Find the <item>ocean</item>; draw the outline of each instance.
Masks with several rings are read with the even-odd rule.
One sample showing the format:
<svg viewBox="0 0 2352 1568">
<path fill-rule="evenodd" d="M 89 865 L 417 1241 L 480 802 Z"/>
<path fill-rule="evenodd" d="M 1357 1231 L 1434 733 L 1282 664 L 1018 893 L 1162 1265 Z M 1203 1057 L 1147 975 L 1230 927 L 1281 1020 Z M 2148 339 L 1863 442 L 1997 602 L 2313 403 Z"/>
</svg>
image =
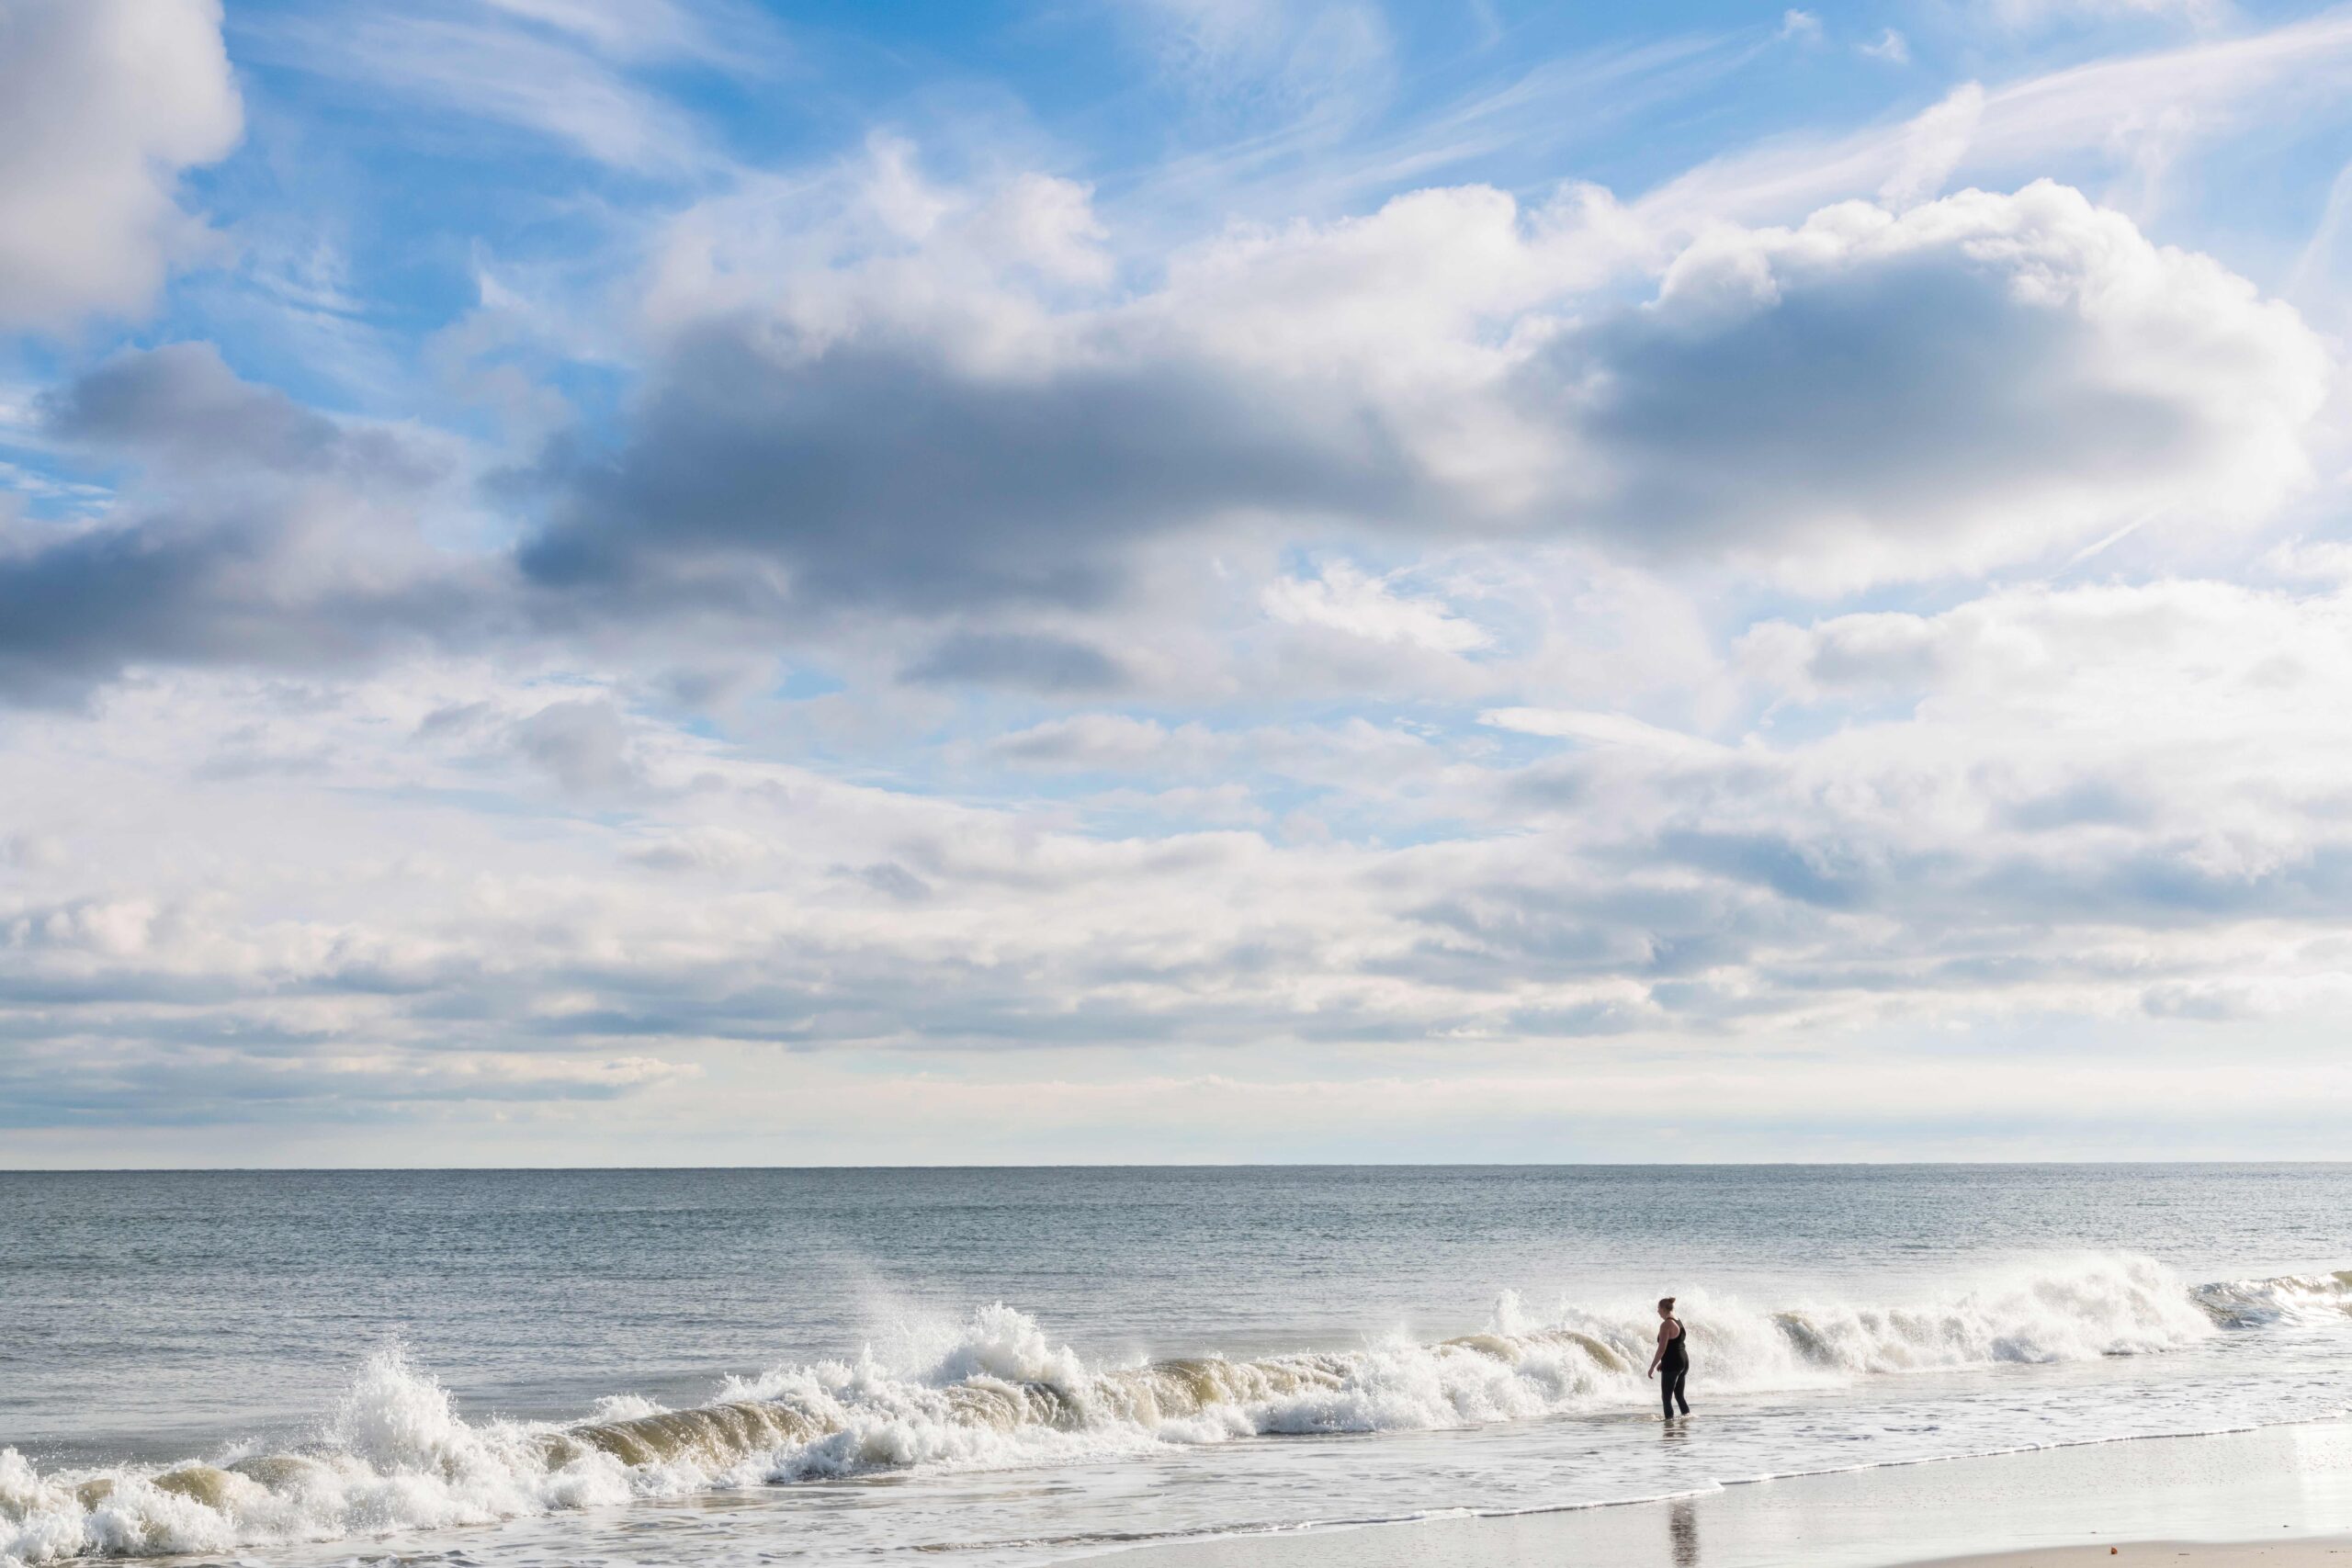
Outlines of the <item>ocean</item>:
<svg viewBox="0 0 2352 1568">
<path fill-rule="evenodd" d="M 2334 1417 L 2352 1400 L 2352 1166 L 1287 1168 L 0 1174 L 0 1568 L 89 1555 L 280 1563 L 1052 1562 L 1150 1540 L 1678 1496 L 1757 1478 Z M 1672 1293 L 1690 1331 L 1692 1417 L 1663 1425 L 1645 1366 L 1657 1295 Z"/>
</svg>

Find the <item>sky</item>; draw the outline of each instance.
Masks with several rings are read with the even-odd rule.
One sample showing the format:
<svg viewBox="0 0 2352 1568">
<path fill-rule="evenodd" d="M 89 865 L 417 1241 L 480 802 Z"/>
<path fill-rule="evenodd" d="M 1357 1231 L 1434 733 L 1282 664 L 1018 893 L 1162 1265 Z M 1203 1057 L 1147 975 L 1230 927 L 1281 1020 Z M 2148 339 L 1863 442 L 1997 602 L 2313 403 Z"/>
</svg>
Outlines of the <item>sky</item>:
<svg viewBox="0 0 2352 1568">
<path fill-rule="evenodd" d="M 750 0 L 0 0 L 0 1167 L 2331 1157 L 2352 1122 L 2352 10 L 2214 0 L 1905 0 L 1817 6 L 1236 0 L 756 5 Z"/>
</svg>

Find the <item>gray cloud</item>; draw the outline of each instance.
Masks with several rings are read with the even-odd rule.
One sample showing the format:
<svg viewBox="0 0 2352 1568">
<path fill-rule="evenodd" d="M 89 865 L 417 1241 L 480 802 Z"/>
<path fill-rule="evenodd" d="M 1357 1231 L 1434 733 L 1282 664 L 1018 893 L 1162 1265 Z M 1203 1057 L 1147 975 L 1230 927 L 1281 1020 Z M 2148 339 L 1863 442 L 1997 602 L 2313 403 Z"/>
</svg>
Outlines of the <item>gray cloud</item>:
<svg viewBox="0 0 2352 1568">
<path fill-rule="evenodd" d="M 1523 397 L 1580 432 L 1620 479 L 1604 513 L 1611 529 L 1654 548 L 1702 544 L 1775 547 L 1814 530 L 1861 527 L 1895 537 L 1940 526 L 1982 525 L 1967 513 L 2001 508 L 2012 489 L 2028 507 L 2059 476 L 2092 493 L 2181 462 L 2183 446 L 2213 438 L 2210 412 L 2165 388 L 2133 386 L 2117 378 L 2089 324 L 2074 313 L 2020 302 L 2015 275 L 1952 247 L 1892 259 L 1876 266 L 1777 277 L 1770 301 L 1722 312 L 1713 300 L 1625 311 L 1559 340 L 1528 368 Z"/>
<path fill-rule="evenodd" d="M 389 431 L 347 428 L 273 390 L 239 380 L 208 344 L 190 344 L 121 355 L 44 398 L 40 408 L 48 434 L 96 458 L 132 465 L 137 475 L 107 517 L 92 525 L 19 521 L 0 530 L 0 694 L 35 702 L 71 702 L 142 661 L 303 669 L 359 662 L 394 646 L 436 646 L 477 635 L 502 615 L 492 596 L 496 564 L 451 562 L 423 544 L 418 521 L 443 465 Z"/>
<path fill-rule="evenodd" d="M 330 1037 L 288 1036 L 278 1052 L 251 1034 L 223 1032 L 196 1052 L 175 1041 L 141 1042 L 139 1030 L 113 1027 L 99 1044 L 80 1041 L 69 1071 L 54 1043 L 14 1058 L 0 1055 L 0 1126 L 31 1129 L 97 1123 L 114 1128 L 390 1120 L 426 1107 L 471 1102 L 503 1105 L 611 1100 L 660 1089 L 693 1076 L 692 1068 L 646 1057 L 568 1060 L 503 1055 L 425 1058 L 340 1054 Z"/>
<path fill-rule="evenodd" d="M 598 698 L 553 703 L 509 727 L 508 740 L 523 755 L 554 777 L 565 791 L 575 794 L 607 794 L 641 788 L 645 778 L 630 749 L 628 728 L 611 703 Z"/>
<path fill-rule="evenodd" d="M 1396 544 L 1566 537 L 1665 561 L 1728 555 L 1833 589 L 2019 559 L 2169 508 L 2210 517 L 2260 513 L 2304 478 L 2300 430 L 2319 404 L 2324 355 L 2301 322 L 2203 258 L 2157 251 L 2124 219 L 2053 185 L 2007 196 L 1972 193 L 1904 214 L 1834 208 L 1803 231 L 1725 231 L 1676 258 L 1654 299 L 1544 324 L 1540 311 L 1575 290 L 1530 283 L 1507 310 L 1442 306 L 1449 253 L 1420 226 L 1371 220 L 1349 240 L 1359 250 L 1394 242 L 1440 300 L 1354 297 L 1363 262 L 1312 234 L 1236 260 L 1213 288 L 1181 286 L 1115 310 L 1059 318 L 1005 294 L 982 329 L 929 321 L 886 289 L 821 333 L 729 299 L 683 333 L 611 454 L 552 453 L 537 478 L 553 488 L 552 519 L 519 555 L 528 580 L 572 613 L 632 617 L 721 611 L 799 628 L 844 612 L 1017 618 L 1035 610 L 1123 616 L 1134 607 L 1145 555 L 1172 537 L 1230 528 L 1272 547 L 1341 528 Z M 1424 192 L 1412 203 L 1459 203 L 1463 247 L 1513 248 L 1531 277 L 1562 263 L 1530 240 L 1500 197 Z M 1516 321 L 1522 345 L 1497 353 L 1474 347 Z M 1042 680 L 1022 668 L 1015 683 L 1081 691 L 1109 682 Z"/>
<path fill-rule="evenodd" d="M 768 650 L 821 646 L 848 631 L 915 685 L 999 685 L 1061 697 L 1117 692 L 1184 661 L 1110 653 L 1189 636 L 1142 592 L 1149 572 L 1235 539 L 1261 558 L 1305 538 L 1353 535 L 1388 548 L 1568 538 L 1659 560 L 1732 558 L 1834 587 L 2017 558 L 2165 509 L 2261 511 L 2301 479 L 2301 425 L 2317 400 L 2322 355 L 2301 323 L 2204 259 L 2156 251 L 2123 219 L 2047 185 L 2008 197 L 1974 193 L 1901 215 L 1834 209 L 1804 231 L 1727 231 L 1685 250 L 1651 301 L 1540 326 L 1533 285 L 1502 311 L 1385 312 L 1316 232 L 1239 260 L 1216 289 L 1185 284 L 1109 310 L 1057 317 L 998 286 L 979 329 L 923 320 L 888 289 L 822 333 L 737 303 L 709 310 L 673 338 L 609 451 L 562 442 L 501 492 L 546 517 L 512 557 L 443 558 L 386 512 L 449 502 L 425 446 L 396 433 L 334 420 L 235 376 L 200 344 L 122 355 L 43 400 L 51 436 L 148 471 L 102 528 L 61 537 L 21 527 L 0 568 L 0 604 L 19 612 L 0 643 L 0 682 L 18 695 L 82 689 L 141 660 L 345 661 L 402 638 L 446 645 L 487 636 Z M 1458 204 L 1466 244 L 1514 247 L 1531 276 L 1554 265 L 1499 197 L 1427 192 L 1412 201 Z M 1384 213 L 1354 243 L 1430 245 L 1426 223 L 1389 232 Z M 1494 352 L 1474 340 L 1516 319 L 1514 347 Z"/>
<path fill-rule="evenodd" d="M 209 343 L 189 342 L 121 354 L 40 400 L 46 432 L 64 443 L 183 471 L 255 469 L 288 474 L 334 474 L 410 488 L 441 478 L 442 466 L 387 431 L 347 428 L 276 389 L 238 378 Z"/>
<path fill-rule="evenodd" d="M 1089 695 L 1116 691 L 1127 684 L 1130 677 L 1117 660 L 1090 644 L 1042 634 L 1005 632 L 960 632 L 947 636 L 902 672 L 902 679 L 914 683 L 933 685 L 980 684 L 1018 687 L 1047 694 Z"/>
<path fill-rule="evenodd" d="M 271 594 L 268 579 L 288 542 L 279 521 L 243 518 L 167 529 L 107 527 L 77 534 L 56 543 L 0 554 L 0 693 L 36 703 L 70 703 L 140 662 L 214 663 L 298 669 L 359 662 L 399 640 L 424 641 L 452 631 L 467 615 L 462 588 L 426 581 L 390 584 L 328 582 L 311 585 L 290 604 Z"/>
<path fill-rule="evenodd" d="M 967 374 L 915 343 L 862 342 L 804 355 L 775 352 L 759 322 L 737 316 L 698 330 L 662 367 L 622 450 L 605 462 L 552 466 L 561 491 L 554 523 L 522 551 L 521 567 L 537 585 L 627 611 L 685 603 L 776 617 L 860 606 L 920 613 L 972 607 L 1101 607 L 1117 594 L 1135 543 L 1241 507 L 1375 513 L 1414 485 L 1396 449 L 1359 411 L 1300 408 L 1279 385 L 1255 385 L 1180 359 L 1121 365 L 1073 364 L 1031 378 Z"/>
</svg>

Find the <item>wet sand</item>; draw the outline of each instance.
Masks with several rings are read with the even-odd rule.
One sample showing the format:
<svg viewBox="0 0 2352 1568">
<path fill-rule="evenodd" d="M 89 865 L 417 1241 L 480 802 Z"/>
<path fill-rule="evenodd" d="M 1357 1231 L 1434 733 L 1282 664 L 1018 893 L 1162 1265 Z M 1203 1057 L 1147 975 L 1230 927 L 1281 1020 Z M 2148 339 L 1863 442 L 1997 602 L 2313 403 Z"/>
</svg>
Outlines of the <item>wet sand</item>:
<svg viewBox="0 0 2352 1568">
<path fill-rule="evenodd" d="M 1095 1561 L 1128 1568 L 1892 1568 L 1910 1564 L 1996 1568 L 2086 1568 L 2090 1562 L 2165 1564 L 2169 1568 L 2352 1568 L 2352 1423 L 2322 1423 L 2210 1437 L 2140 1440 L 1733 1484 L 1657 1502 L 1505 1517 L 1449 1517 L 1357 1529 L 1229 1538 L 1144 1547 Z"/>
<path fill-rule="evenodd" d="M 1945 1560 L 1918 1568 L 2093 1568 L 2094 1564 L 2120 1565 L 2126 1563 L 2166 1565 L 2170 1568 L 2341 1568 L 2352 1560 L 2352 1538 L 2292 1540 L 2277 1542 L 2215 1543 L 2161 1541 L 2112 1546 L 2090 1545 L 2030 1550 Z"/>
</svg>

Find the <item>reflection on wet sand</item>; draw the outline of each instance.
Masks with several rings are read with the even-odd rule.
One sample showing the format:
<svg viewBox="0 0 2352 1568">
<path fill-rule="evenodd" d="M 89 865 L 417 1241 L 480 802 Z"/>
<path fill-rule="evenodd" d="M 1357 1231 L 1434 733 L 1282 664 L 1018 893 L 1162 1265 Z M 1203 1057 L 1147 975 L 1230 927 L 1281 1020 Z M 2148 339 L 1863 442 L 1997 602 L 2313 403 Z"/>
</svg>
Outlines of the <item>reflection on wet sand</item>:
<svg viewBox="0 0 2352 1568">
<path fill-rule="evenodd" d="M 1668 1508 L 1668 1528 L 1674 1568 L 1696 1568 L 1701 1560 L 1697 1509 L 1694 1500 L 1686 1498 L 1674 1501 Z"/>
</svg>

